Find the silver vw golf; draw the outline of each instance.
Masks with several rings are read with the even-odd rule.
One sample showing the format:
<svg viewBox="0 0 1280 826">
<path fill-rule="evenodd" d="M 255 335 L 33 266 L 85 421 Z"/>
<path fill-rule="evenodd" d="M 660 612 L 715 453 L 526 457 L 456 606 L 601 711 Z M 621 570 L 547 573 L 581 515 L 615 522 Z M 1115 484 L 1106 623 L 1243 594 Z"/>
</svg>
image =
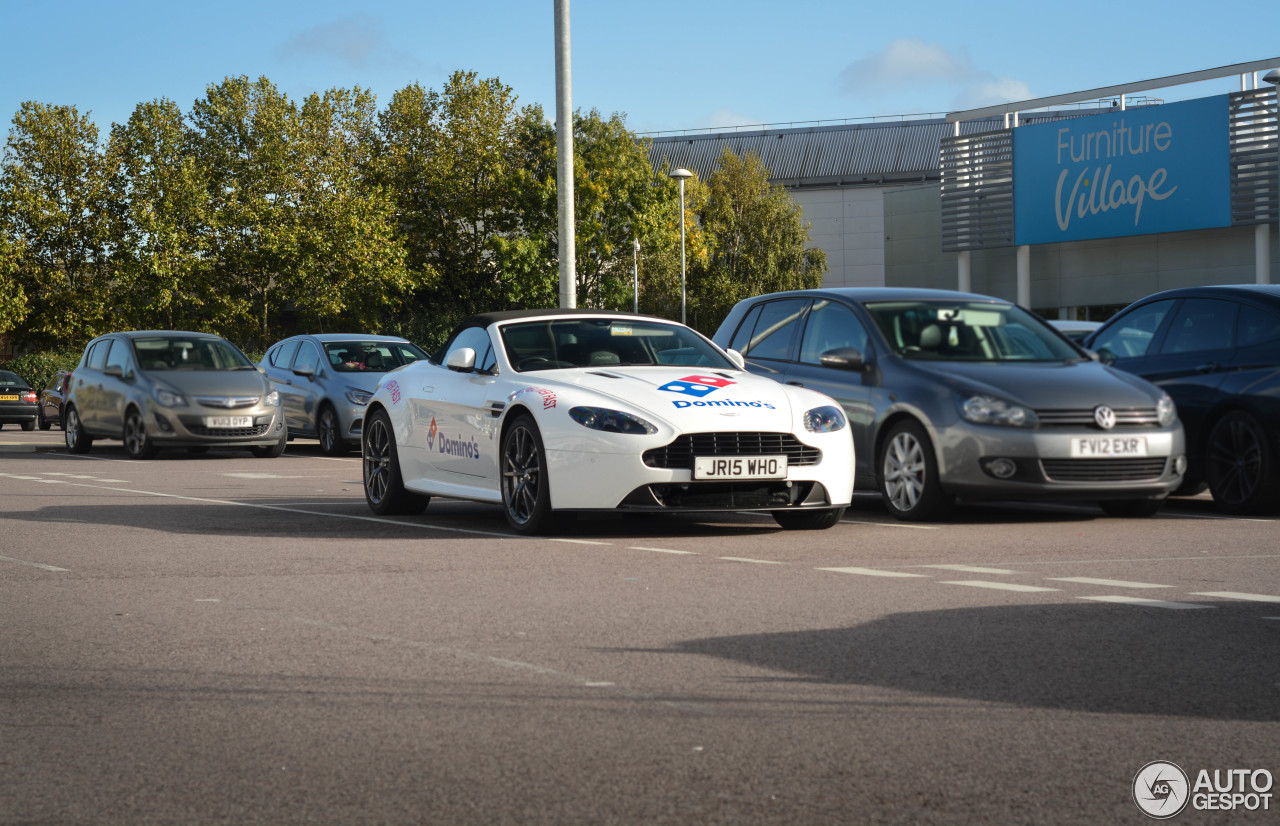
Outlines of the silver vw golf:
<svg viewBox="0 0 1280 826">
<path fill-rule="evenodd" d="M 750 371 L 821 392 L 841 402 L 847 413 L 856 447 L 856 487 L 880 492 L 888 512 L 905 521 L 943 517 L 955 499 L 1094 500 L 1110 515 L 1145 516 L 1155 513 L 1180 482 L 1186 466 L 1183 430 L 1171 398 L 1149 382 L 1106 366 L 1030 312 L 1004 300 L 970 293 L 904 288 L 837 288 L 762 295 L 737 303 L 714 336 L 715 343 L 742 353 Z"/>
</svg>

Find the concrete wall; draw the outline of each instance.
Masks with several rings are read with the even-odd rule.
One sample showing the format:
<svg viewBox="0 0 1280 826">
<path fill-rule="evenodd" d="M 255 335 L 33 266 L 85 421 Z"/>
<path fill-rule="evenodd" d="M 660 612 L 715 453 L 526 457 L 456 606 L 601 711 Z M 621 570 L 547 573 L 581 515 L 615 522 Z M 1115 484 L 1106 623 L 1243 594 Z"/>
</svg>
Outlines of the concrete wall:
<svg viewBox="0 0 1280 826">
<path fill-rule="evenodd" d="M 822 248 L 826 253 L 829 271 L 824 278 L 823 287 L 868 286 L 881 286 L 885 284 L 884 195 L 891 187 L 863 187 L 817 188 L 794 188 L 789 193 L 802 210 L 804 222 L 809 223 L 810 246 Z"/>
<path fill-rule="evenodd" d="M 1033 246 L 1031 250 L 1031 305 L 1037 309 L 1125 304 L 1160 290 L 1207 284 L 1255 283 L 1255 227 L 1249 226 Z M 884 194 L 885 285 L 955 289 L 957 285 L 957 254 L 941 252 L 940 186 L 933 184 L 888 192 Z M 1016 247 L 971 253 L 972 291 L 1016 300 Z M 1270 226 L 1271 282 L 1280 284 L 1280 242 L 1275 225 Z"/>
</svg>

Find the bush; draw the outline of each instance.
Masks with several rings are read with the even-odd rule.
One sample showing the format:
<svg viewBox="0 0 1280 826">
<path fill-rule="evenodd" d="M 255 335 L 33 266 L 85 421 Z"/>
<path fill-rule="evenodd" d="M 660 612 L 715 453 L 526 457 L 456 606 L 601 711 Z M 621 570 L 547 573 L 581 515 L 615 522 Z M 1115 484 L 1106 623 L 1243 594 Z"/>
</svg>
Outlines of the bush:
<svg viewBox="0 0 1280 826">
<path fill-rule="evenodd" d="M 61 370 L 71 370 L 78 364 L 82 351 L 44 351 L 17 356 L 8 362 L 0 363 L 0 369 L 12 371 L 23 378 L 38 391 L 56 373 Z"/>
</svg>

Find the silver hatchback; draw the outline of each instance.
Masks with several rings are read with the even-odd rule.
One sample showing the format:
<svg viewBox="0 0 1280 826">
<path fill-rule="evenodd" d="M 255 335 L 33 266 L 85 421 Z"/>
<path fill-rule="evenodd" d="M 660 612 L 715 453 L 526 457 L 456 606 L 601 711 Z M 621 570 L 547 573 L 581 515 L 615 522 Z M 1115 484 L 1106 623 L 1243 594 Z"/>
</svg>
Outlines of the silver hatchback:
<svg viewBox="0 0 1280 826">
<path fill-rule="evenodd" d="M 127 455 L 138 460 L 152 457 L 161 447 L 185 447 L 196 452 L 212 447 L 248 447 L 256 456 L 273 457 L 282 454 L 287 440 L 279 398 L 266 378 L 237 347 L 217 335 L 180 331 L 138 331 L 107 334 L 90 341 L 73 373 L 64 408 L 65 441 L 69 453 L 87 453 L 96 439 L 122 439 Z"/>
<path fill-rule="evenodd" d="M 318 439 L 324 455 L 336 456 L 359 444 L 366 406 L 383 375 L 388 371 L 428 357 L 424 351 L 403 338 L 360 334 L 318 334 L 293 336 L 271 345 L 259 365 L 281 395 L 289 437 Z"/>
<path fill-rule="evenodd" d="M 905 521 L 938 518 L 957 499 L 1092 500 L 1111 515 L 1151 516 L 1179 484 L 1186 469 L 1184 433 L 1171 398 L 1149 382 L 1108 367 L 1029 312 L 1009 302 L 977 294 L 902 288 L 838 288 L 773 294 L 744 300 L 734 307 L 713 338 L 716 344 L 742 352 L 751 371 L 822 392 L 841 402 L 848 415 L 857 452 L 856 486 L 879 491 L 889 513 Z"/>
</svg>

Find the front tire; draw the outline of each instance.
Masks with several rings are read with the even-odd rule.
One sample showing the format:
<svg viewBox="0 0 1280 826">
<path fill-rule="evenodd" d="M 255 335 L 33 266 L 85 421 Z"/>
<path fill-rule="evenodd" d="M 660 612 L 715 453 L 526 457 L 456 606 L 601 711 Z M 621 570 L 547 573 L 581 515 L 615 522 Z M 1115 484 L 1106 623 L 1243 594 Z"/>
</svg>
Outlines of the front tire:
<svg viewBox="0 0 1280 826">
<path fill-rule="evenodd" d="M 1210 432 L 1207 444 L 1205 467 L 1207 481 L 1218 509 L 1231 514 L 1257 514 L 1274 512 L 1280 502 L 1276 462 L 1265 432 L 1250 414 L 1238 411 L 1226 415 L 1216 423 Z"/>
<path fill-rule="evenodd" d="M 782 528 L 789 530 L 824 530 L 832 527 L 840 521 L 846 509 L 842 507 L 817 510 L 785 511 L 772 511 L 773 517 Z"/>
<path fill-rule="evenodd" d="M 37 415 L 37 426 L 42 431 L 47 431 L 51 428 L 51 424 L 45 417 L 43 409 L 43 404 L 38 408 Z"/>
<path fill-rule="evenodd" d="M 411 515 L 421 513 L 428 505 L 431 497 L 411 492 L 405 488 L 400 468 L 393 429 L 389 416 L 380 409 L 368 418 L 362 434 L 362 458 L 364 487 L 367 504 L 373 512 L 382 515 Z"/>
<path fill-rule="evenodd" d="M 65 421 L 64 430 L 64 439 L 68 452 L 72 454 L 87 454 L 91 448 L 93 440 L 84 429 L 83 425 L 77 410 L 73 407 L 67 407 L 64 412 Z"/>
<path fill-rule="evenodd" d="M 148 437 L 142 414 L 136 409 L 130 409 L 126 415 L 123 434 L 124 447 L 127 455 L 131 458 L 137 460 L 144 460 L 153 458 L 159 450 Z"/>
<path fill-rule="evenodd" d="M 250 447 L 251 453 L 258 458 L 276 458 L 283 454 L 286 448 L 287 442 L 287 432 L 282 432 L 280 437 L 276 443 L 264 446 L 260 445 Z"/>
<path fill-rule="evenodd" d="M 36 422 L 32 421 L 26 421 L 21 424 L 22 431 L 34 431 L 36 428 Z"/>
<path fill-rule="evenodd" d="M 880 490 L 884 504 L 891 515 L 902 521 L 930 521 L 942 518 L 950 511 L 954 498 L 943 490 L 940 484 L 937 463 L 930 438 L 918 422 L 907 419 L 894 425 L 883 441 L 878 461 Z"/>
<path fill-rule="evenodd" d="M 326 403 L 321 407 L 317 419 L 317 432 L 322 454 L 332 457 L 345 454 L 348 448 L 340 433 L 340 421 L 334 408 Z"/>
<path fill-rule="evenodd" d="M 539 430 L 532 417 L 526 414 L 519 414 L 503 435 L 501 446 L 501 486 L 504 512 L 511 528 L 521 535 L 535 535 L 548 532 L 553 527 L 554 517 L 550 503 L 549 479 L 546 471 L 545 452 Z"/>
</svg>

